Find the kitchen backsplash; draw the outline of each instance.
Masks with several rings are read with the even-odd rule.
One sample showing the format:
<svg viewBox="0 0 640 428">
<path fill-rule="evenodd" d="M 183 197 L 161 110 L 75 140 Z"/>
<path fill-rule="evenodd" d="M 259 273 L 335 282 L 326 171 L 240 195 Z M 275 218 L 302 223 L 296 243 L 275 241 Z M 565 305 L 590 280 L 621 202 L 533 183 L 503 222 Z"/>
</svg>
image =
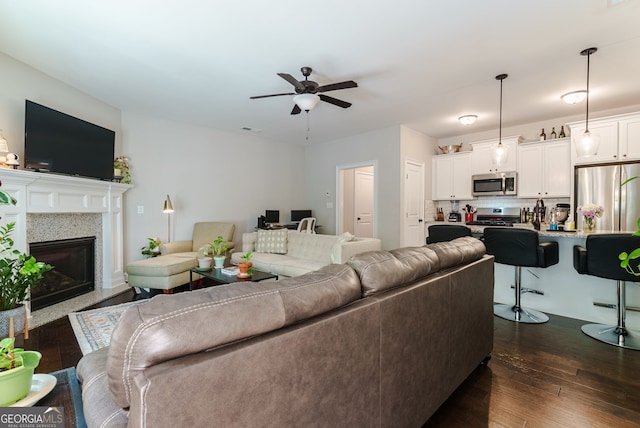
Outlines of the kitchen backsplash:
<svg viewBox="0 0 640 428">
<path fill-rule="evenodd" d="M 458 212 L 462 213 L 464 207 L 468 204 L 475 208 L 504 208 L 508 207 L 527 208 L 532 209 L 536 204 L 537 199 L 500 197 L 481 197 L 470 200 L 463 200 L 457 201 Z M 425 202 L 425 221 L 429 222 L 435 220 L 437 209 L 442 208 L 446 218 L 447 214 L 453 211 L 453 201 L 435 201 L 429 200 Z M 545 207 L 551 208 L 558 203 L 570 203 L 570 198 L 553 198 L 543 199 Z M 571 213 L 575 213 L 576 207 L 571 206 Z"/>
</svg>

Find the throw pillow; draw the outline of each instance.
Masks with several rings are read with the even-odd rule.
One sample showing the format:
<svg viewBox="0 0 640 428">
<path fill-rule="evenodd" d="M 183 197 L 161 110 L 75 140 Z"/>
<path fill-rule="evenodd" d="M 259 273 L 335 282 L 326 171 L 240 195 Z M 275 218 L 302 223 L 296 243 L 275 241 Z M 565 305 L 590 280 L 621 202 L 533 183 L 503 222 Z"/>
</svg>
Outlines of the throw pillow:
<svg viewBox="0 0 640 428">
<path fill-rule="evenodd" d="M 255 247 L 255 251 L 259 253 L 263 253 L 286 254 L 288 250 L 287 249 L 288 229 L 267 230 L 259 229 L 258 232 L 257 239 Z"/>
</svg>

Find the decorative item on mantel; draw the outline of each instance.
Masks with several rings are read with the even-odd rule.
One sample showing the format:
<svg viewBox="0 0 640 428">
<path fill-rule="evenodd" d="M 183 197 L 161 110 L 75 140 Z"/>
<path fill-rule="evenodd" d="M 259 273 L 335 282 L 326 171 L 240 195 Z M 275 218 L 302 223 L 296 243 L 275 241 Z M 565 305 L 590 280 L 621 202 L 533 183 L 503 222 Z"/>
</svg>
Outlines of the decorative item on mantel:
<svg viewBox="0 0 640 428">
<path fill-rule="evenodd" d="M 131 184 L 131 177 L 129 169 L 130 169 L 129 163 L 129 159 L 124 156 L 117 156 L 114 161 L 114 181 L 121 182 L 127 184 Z"/>
<path fill-rule="evenodd" d="M 596 223 L 595 221 L 596 217 L 601 217 L 605 209 L 601 206 L 596 204 L 586 204 L 583 206 L 578 207 L 577 212 L 578 214 L 583 216 L 583 231 L 586 233 L 590 233 L 596 231 Z"/>
</svg>

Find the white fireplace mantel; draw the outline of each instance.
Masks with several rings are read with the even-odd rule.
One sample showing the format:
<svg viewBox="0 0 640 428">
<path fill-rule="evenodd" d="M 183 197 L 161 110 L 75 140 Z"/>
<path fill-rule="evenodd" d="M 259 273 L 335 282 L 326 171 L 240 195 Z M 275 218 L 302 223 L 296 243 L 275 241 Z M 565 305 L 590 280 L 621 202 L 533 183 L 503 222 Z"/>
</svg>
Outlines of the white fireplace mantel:
<svg viewBox="0 0 640 428">
<path fill-rule="evenodd" d="M 134 186 L 119 183 L 69 176 L 20 170 L 0 169 L 0 178 L 2 189 L 13 195 L 19 202 L 14 206 L 0 206 L 0 224 L 16 223 L 13 236 L 16 248 L 24 252 L 28 252 L 27 231 L 27 214 L 102 213 L 102 256 L 103 260 L 102 281 L 102 288 L 111 288 L 125 284 L 123 260 L 123 193 Z"/>
</svg>

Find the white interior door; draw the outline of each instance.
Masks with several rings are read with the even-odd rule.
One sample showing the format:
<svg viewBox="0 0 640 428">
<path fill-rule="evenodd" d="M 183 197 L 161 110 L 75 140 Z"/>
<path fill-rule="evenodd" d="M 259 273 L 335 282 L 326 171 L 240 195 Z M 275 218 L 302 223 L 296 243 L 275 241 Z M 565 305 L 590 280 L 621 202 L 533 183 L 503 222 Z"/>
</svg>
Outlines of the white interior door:
<svg viewBox="0 0 640 428">
<path fill-rule="evenodd" d="M 405 209 L 403 246 L 420 246 L 424 245 L 424 180 L 424 164 L 413 161 L 405 161 L 405 180 L 404 193 Z"/>
<path fill-rule="evenodd" d="M 354 210 L 355 218 L 354 225 L 355 235 L 359 237 L 366 237 L 373 238 L 374 210 L 374 175 L 370 167 L 364 168 L 356 168 L 354 176 Z"/>
</svg>

